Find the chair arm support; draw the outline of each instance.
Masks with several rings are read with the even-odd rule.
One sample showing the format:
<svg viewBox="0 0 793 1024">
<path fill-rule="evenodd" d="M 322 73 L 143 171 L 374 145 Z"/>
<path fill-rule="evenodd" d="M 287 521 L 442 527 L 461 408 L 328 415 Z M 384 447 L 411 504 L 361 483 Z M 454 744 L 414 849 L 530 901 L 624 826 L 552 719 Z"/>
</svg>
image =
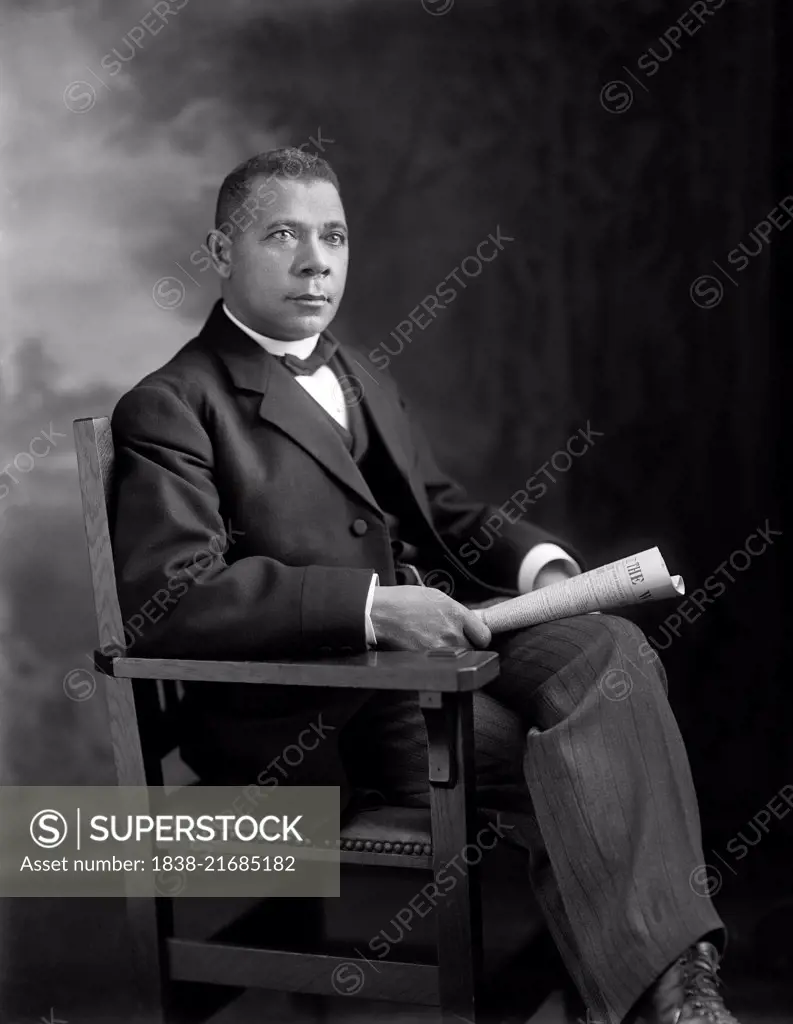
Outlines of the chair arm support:
<svg viewBox="0 0 793 1024">
<path fill-rule="evenodd" d="M 258 684 L 263 685 L 361 688 L 375 690 L 443 692 L 466 692 L 479 689 L 498 675 L 499 661 L 497 652 L 449 648 L 440 651 L 374 651 L 350 656 L 309 660 L 284 660 L 276 662 L 220 661 L 120 657 L 109 657 L 98 651 L 94 652 L 95 667 L 104 674 L 115 678 Z"/>
</svg>

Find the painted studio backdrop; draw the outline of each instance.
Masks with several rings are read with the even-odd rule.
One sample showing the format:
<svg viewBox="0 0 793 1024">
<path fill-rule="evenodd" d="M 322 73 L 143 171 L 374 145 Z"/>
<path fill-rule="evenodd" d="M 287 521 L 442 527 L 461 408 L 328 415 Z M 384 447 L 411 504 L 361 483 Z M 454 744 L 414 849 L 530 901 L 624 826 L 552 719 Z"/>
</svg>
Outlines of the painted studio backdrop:
<svg viewBox="0 0 793 1024">
<path fill-rule="evenodd" d="M 707 832 L 730 835 L 785 782 L 788 732 L 781 706 L 778 513 L 773 486 L 776 372 L 771 360 L 774 250 L 793 217 L 793 183 L 778 172 L 785 155 L 774 149 L 778 64 L 774 28 L 782 0 L 708 0 L 680 27 L 684 7 L 651 0 L 376 0 L 63 2 L 7 2 L 0 26 L 0 281 L 3 315 L 0 327 L 0 716 L 0 772 L 3 784 L 111 783 L 111 758 L 102 695 L 90 673 L 95 631 L 72 437 L 73 418 L 110 413 L 119 395 L 194 335 L 220 292 L 202 251 L 219 183 L 231 167 L 252 153 L 288 143 L 322 153 L 338 171 L 351 230 L 351 272 L 336 331 L 366 359 L 386 363 L 424 423 L 441 463 L 478 495 L 504 507 L 532 476 L 547 485 L 525 514 L 575 540 L 591 565 L 658 543 L 671 569 L 710 598 L 670 618 L 674 603 L 643 611 L 640 621 L 667 663 L 672 703 L 688 745 Z M 24 944 L 46 940 L 30 909 L 4 911 Z M 565 457 L 567 439 L 583 432 L 592 440 Z"/>
</svg>

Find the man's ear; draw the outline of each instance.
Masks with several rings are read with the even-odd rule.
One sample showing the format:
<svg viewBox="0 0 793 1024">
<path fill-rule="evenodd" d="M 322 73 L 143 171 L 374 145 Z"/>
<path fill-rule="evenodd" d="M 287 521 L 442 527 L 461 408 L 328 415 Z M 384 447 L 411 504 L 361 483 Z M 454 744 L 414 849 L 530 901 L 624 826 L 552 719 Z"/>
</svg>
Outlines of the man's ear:
<svg viewBox="0 0 793 1024">
<path fill-rule="evenodd" d="M 220 229 L 213 229 L 207 236 L 206 244 L 215 270 L 222 277 L 228 279 L 231 272 L 231 255 L 232 239 Z"/>
</svg>

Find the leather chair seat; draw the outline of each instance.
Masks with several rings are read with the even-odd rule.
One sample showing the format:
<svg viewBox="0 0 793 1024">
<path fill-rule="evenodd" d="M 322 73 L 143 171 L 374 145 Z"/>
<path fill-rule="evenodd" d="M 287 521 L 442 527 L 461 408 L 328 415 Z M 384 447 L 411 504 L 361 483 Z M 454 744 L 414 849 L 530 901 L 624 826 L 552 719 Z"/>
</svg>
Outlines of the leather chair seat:
<svg viewBox="0 0 793 1024">
<path fill-rule="evenodd" d="M 429 809 L 381 805 L 353 811 L 342 826 L 340 834 L 340 849 L 344 851 L 354 850 L 390 854 L 414 854 L 427 856 L 432 854 L 431 822 Z"/>
</svg>

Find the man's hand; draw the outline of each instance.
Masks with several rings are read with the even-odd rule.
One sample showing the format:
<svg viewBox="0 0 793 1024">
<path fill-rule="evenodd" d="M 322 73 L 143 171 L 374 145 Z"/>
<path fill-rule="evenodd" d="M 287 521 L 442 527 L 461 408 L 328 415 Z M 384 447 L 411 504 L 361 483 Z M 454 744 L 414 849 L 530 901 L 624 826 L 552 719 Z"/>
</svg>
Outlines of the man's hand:
<svg viewBox="0 0 793 1024">
<path fill-rule="evenodd" d="M 379 586 L 375 588 L 371 612 L 371 620 L 379 647 L 400 650 L 432 649 L 449 646 L 471 648 L 487 648 L 491 641 L 491 631 L 476 614 L 438 589 L 418 586 Z"/>
<path fill-rule="evenodd" d="M 565 581 L 571 578 L 576 574 L 570 571 L 566 563 L 561 561 L 553 561 L 544 566 L 538 573 L 535 579 L 534 584 L 532 589 L 535 591 L 544 587 Z"/>
</svg>

